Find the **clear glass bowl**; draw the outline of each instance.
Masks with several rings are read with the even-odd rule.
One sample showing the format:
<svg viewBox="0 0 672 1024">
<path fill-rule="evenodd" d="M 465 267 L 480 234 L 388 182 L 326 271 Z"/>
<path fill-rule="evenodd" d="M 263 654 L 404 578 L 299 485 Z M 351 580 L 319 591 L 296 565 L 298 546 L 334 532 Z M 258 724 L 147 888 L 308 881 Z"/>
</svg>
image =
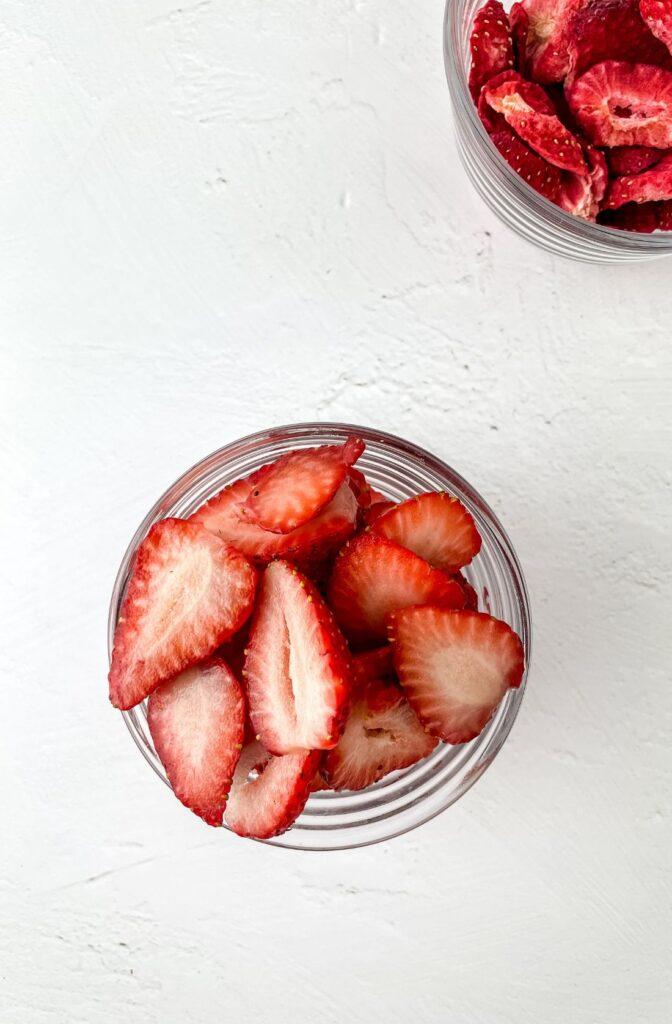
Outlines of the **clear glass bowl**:
<svg viewBox="0 0 672 1024">
<path fill-rule="evenodd" d="M 428 490 L 446 490 L 457 497 L 471 510 L 483 540 L 481 552 L 464 573 L 479 595 L 479 608 L 507 621 L 521 637 L 529 667 L 531 634 L 529 605 L 523 575 L 512 545 L 496 517 L 480 495 L 450 467 L 425 450 L 395 436 L 357 426 L 332 423 L 309 423 L 281 427 L 251 435 L 221 448 L 188 470 L 166 491 L 141 523 L 125 553 L 114 585 L 108 623 L 108 649 L 111 654 L 116 624 L 136 549 L 154 522 L 169 516 L 186 517 L 233 480 L 246 475 L 289 450 L 318 444 L 339 443 L 354 432 L 366 441 L 366 450 L 358 464 L 372 484 L 395 501 Z M 290 831 L 267 842 L 277 846 L 306 850 L 337 850 L 373 844 L 407 832 L 434 817 L 461 797 L 489 766 L 509 734 L 523 698 L 527 671 L 519 689 L 509 691 L 486 728 L 473 742 L 458 746 L 440 744 L 428 758 L 404 771 L 393 773 L 365 791 L 354 793 L 319 792 L 311 796 L 304 811 Z M 169 784 L 148 730 L 146 703 L 122 714 L 140 752 L 164 783 Z"/>
<path fill-rule="evenodd" d="M 597 263 L 620 263 L 652 259 L 672 253 L 672 232 L 661 232 L 649 235 L 617 230 L 592 223 L 565 212 L 540 195 L 507 164 L 490 140 L 479 118 L 468 88 L 468 76 L 470 63 L 469 42 L 474 16 L 485 0 L 447 0 L 444 21 L 444 60 L 454 115 L 454 122 L 459 154 L 468 177 L 486 203 L 501 220 L 525 239 L 550 252 L 579 261 Z M 511 0 L 503 0 L 507 10 L 512 5 Z"/>
</svg>

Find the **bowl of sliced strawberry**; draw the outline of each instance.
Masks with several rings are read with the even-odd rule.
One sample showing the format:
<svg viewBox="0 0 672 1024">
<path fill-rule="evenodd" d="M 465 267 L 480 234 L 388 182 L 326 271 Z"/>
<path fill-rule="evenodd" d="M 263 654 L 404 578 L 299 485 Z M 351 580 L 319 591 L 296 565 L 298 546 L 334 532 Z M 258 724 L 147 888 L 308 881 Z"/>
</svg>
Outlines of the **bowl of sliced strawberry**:
<svg viewBox="0 0 672 1024">
<path fill-rule="evenodd" d="M 476 781 L 505 742 L 522 701 L 530 654 L 530 611 L 523 575 L 511 543 L 490 507 L 464 479 L 434 455 L 396 436 L 355 426 L 313 423 L 277 428 L 233 442 L 192 467 L 163 495 L 141 523 L 124 556 L 114 586 L 109 615 L 109 695 L 146 760 L 184 806 L 208 823 L 240 836 L 297 849 L 328 850 L 369 845 L 409 831 L 451 805 Z"/>
<path fill-rule="evenodd" d="M 584 261 L 613 262 L 652 258 L 672 253 L 672 0 L 522 0 L 512 4 L 494 0 L 447 0 L 444 28 L 444 51 L 460 156 L 470 178 L 489 206 L 522 236 L 550 251 Z"/>
</svg>

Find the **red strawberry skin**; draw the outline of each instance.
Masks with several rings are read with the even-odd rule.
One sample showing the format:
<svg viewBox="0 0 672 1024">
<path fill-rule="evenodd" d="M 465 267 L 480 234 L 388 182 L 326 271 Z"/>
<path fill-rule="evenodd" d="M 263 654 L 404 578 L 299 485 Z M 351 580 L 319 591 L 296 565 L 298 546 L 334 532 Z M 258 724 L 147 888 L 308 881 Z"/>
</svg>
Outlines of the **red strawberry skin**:
<svg viewBox="0 0 672 1024">
<path fill-rule="evenodd" d="M 465 599 L 462 589 L 450 576 L 432 567 L 422 558 L 393 541 L 372 532 L 366 532 L 347 544 L 337 556 L 328 589 L 328 600 L 337 621 L 347 637 L 356 646 L 369 645 L 386 639 L 386 617 L 390 611 L 411 605 L 431 602 L 451 607 L 463 607 Z"/>
<path fill-rule="evenodd" d="M 657 163 L 665 155 L 665 151 L 651 147 L 624 146 L 611 148 L 605 154 L 611 176 L 615 177 L 638 174 Z"/>
<path fill-rule="evenodd" d="M 356 654 L 352 658 L 352 673 L 355 688 L 361 688 L 370 681 L 394 677 L 393 652 L 391 645 L 387 644 L 376 648 Z"/>
<path fill-rule="evenodd" d="M 644 203 L 672 199 L 672 154 L 669 154 L 652 167 L 638 175 L 621 177 L 611 181 L 604 202 L 604 210 L 617 209 L 629 202 Z"/>
<path fill-rule="evenodd" d="M 672 52 L 672 0 L 639 0 L 640 11 L 649 28 L 656 37 L 664 43 L 668 50 Z"/>
<path fill-rule="evenodd" d="M 326 445 L 319 447 L 292 451 L 255 473 L 252 479 L 253 487 L 243 505 L 243 515 L 265 530 L 286 534 L 310 521 L 329 503 L 345 480 L 348 469 L 364 451 L 364 444 L 359 438 L 351 437 L 341 446 Z"/>
<path fill-rule="evenodd" d="M 584 132 L 595 145 L 608 146 L 648 146 L 664 149 L 672 147 L 672 72 L 654 66 L 613 61 L 605 61 L 596 65 L 579 77 L 567 91 L 568 101 L 573 114 Z"/>
<path fill-rule="evenodd" d="M 372 532 L 386 537 L 414 552 L 435 567 L 452 574 L 471 562 L 481 549 L 481 539 L 472 516 L 460 501 L 444 492 L 430 492 L 418 495 L 391 508 L 374 521 Z"/>
<path fill-rule="evenodd" d="M 126 711 L 145 699 L 159 684 L 209 655 L 242 627 L 252 611 L 256 585 L 256 572 L 242 554 L 197 524 L 170 518 L 155 524 L 139 547 L 118 620 L 109 677 L 111 703 L 118 708 Z"/>
<path fill-rule="evenodd" d="M 524 655 L 521 641 L 508 625 L 485 614 L 471 611 L 452 611 L 438 607 L 427 606 L 404 609 L 389 616 L 389 636 L 393 646 L 396 672 L 411 706 L 428 732 L 452 744 L 468 742 L 481 732 L 508 688 L 520 686 L 524 669 Z"/>
<path fill-rule="evenodd" d="M 244 676 L 253 730 L 268 751 L 280 755 L 299 749 L 327 749 L 337 743 L 352 689 L 352 678 L 349 652 L 331 613 L 315 586 L 292 565 L 283 561 L 275 561 L 265 570 L 251 631 L 245 663 Z"/>
<path fill-rule="evenodd" d="M 331 502 L 308 523 L 286 534 L 275 533 L 265 530 L 245 517 L 243 507 L 253 488 L 253 480 L 245 479 L 228 486 L 191 516 L 190 521 L 198 523 L 238 549 L 257 566 L 263 566 L 275 558 L 287 558 L 306 570 L 335 552 L 345 543 L 355 530 L 358 510 L 357 499 L 346 482 L 338 489 Z"/>
<path fill-rule="evenodd" d="M 408 767 L 427 756 L 437 744 L 437 739 L 425 732 L 401 691 L 397 686 L 378 680 L 370 682 L 363 693 L 353 706 L 338 745 L 324 755 L 322 770 L 325 778 L 334 790 L 361 790 L 374 783 L 390 772 Z"/>
<path fill-rule="evenodd" d="M 294 823 L 305 807 L 320 765 L 321 755 L 319 751 L 302 750 L 278 757 L 271 756 L 258 741 L 254 741 L 243 749 L 234 777 L 225 814 L 226 825 L 240 836 L 259 839 L 267 839 L 282 834 Z M 258 776 L 250 780 L 249 775 L 255 772 Z"/>
<path fill-rule="evenodd" d="M 498 131 L 491 135 L 492 141 L 502 156 L 515 172 L 540 194 L 553 203 L 557 203 L 561 188 L 561 172 L 555 167 L 551 165 L 522 142 L 508 127 L 506 131 Z"/>
<path fill-rule="evenodd" d="M 477 12 L 470 40 L 471 64 L 469 79 L 469 88 L 476 102 L 482 86 L 495 75 L 513 66 L 513 47 L 508 18 L 500 0 L 490 0 Z"/>
<path fill-rule="evenodd" d="M 148 704 L 148 724 L 156 750 L 164 766 L 173 790 L 180 801 L 210 825 L 221 826 L 231 782 L 242 749 L 245 723 L 245 703 L 242 687 L 223 659 L 213 658 L 186 670 L 173 679 L 162 684 L 151 694 Z"/>
</svg>

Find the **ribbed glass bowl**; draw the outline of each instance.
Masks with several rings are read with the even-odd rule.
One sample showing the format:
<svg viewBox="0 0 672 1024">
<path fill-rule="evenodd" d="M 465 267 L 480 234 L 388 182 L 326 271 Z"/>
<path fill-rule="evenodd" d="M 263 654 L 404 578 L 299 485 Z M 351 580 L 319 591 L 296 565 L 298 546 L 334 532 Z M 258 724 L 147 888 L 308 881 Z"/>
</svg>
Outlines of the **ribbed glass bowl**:
<svg viewBox="0 0 672 1024">
<path fill-rule="evenodd" d="M 499 521 L 480 495 L 450 467 L 428 452 L 393 435 L 357 426 L 333 423 L 308 423 L 281 427 L 251 435 L 221 448 L 184 473 L 163 495 L 140 524 L 124 556 L 113 588 L 108 625 L 108 649 L 111 655 L 114 632 L 136 549 L 154 523 L 167 516 L 186 517 L 228 484 L 292 449 L 341 442 L 352 432 L 366 440 L 366 451 L 357 464 L 375 488 L 397 501 L 424 491 L 445 490 L 459 498 L 472 513 L 483 540 L 481 552 L 464 573 L 479 595 L 479 608 L 507 622 L 521 637 L 529 666 L 531 633 L 529 606 L 523 575 L 513 548 Z M 524 696 L 527 668 L 520 687 L 509 691 L 484 731 L 472 743 L 456 746 L 441 743 L 429 757 L 404 771 L 393 773 L 364 791 L 336 793 L 326 791 L 312 794 L 304 811 L 290 831 L 267 842 L 292 849 L 325 851 L 370 845 L 403 834 L 429 820 L 459 799 L 489 766 L 507 738 Z M 162 782 L 169 784 L 148 730 L 146 702 L 122 714 L 136 745 Z"/>
<path fill-rule="evenodd" d="M 445 67 L 454 115 L 454 124 L 459 155 L 468 177 L 484 201 L 499 218 L 521 236 L 545 250 L 579 261 L 594 263 L 624 263 L 651 259 L 672 254 L 672 232 L 658 232 L 650 235 L 618 230 L 592 223 L 565 212 L 540 195 L 508 165 L 492 143 L 479 118 L 468 88 L 468 78 L 470 63 L 469 40 L 475 15 L 485 0 L 446 0 L 443 36 Z M 512 7 L 512 0 L 504 0 L 505 9 Z"/>
</svg>

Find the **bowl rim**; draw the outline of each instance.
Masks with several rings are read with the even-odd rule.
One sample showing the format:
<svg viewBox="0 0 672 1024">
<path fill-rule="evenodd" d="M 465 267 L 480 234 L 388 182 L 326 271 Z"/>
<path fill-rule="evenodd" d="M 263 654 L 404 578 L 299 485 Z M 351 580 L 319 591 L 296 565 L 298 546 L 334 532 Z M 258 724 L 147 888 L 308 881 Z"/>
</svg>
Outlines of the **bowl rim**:
<svg viewBox="0 0 672 1024">
<path fill-rule="evenodd" d="M 435 818 L 462 797 L 490 766 L 508 738 L 519 713 L 526 690 L 532 654 L 532 620 L 529 596 L 523 571 L 513 544 L 497 516 L 485 500 L 462 475 L 437 456 L 413 442 L 392 433 L 357 424 L 334 421 L 306 421 L 287 424 L 254 432 L 227 443 L 193 464 L 167 488 L 143 518 L 124 551 L 114 582 L 108 610 L 108 663 L 111 659 L 116 623 L 137 548 L 155 521 L 166 517 L 175 498 L 184 488 L 187 480 L 196 479 L 228 456 L 257 448 L 260 443 L 299 437 L 318 441 L 325 433 L 342 435 L 353 434 L 388 444 L 455 481 L 471 501 L 488 520 L 488 526 L 495 533 L 500 548 L 506 556 L 508 581 L 513 584 L 524 627 L 521 638 L 525 652 L 525 667 L 520 685 L 514 692 L 514 701 L 503 730 L 488 737 L 479 760 L 480 770 L 468 774 L 448 800 L 411 823 L 387 834 L 369 839 L 354 840 L 343 845 L 307 846 L 291 842 L 292 829 L 279 836 L 268 839 L 253 839 L 263 845 L 306 852 L 325 852 L 362 848 L 391 840 L 407 833 Z M 134 709 L 120 712 L 137 748 L 159 779 L 170 788 L 170 783 L 160 772 L 143 744 L 134 724 L 133 713 L 145 707 L 143 702 Z M 361 792 L 369 792 L 381 783 L 377 783 Z M 223 830 L 231 831 L 224 822 Z M 330 796 L 326 790 L 320 797 Z M 483 737 L 483 732 L 472 743 Z"/>
<path fill-rule="evenodd" d="M 512 169 L 496 148 L 477 114 L 477 109 L 469 91 L 465 63 L 454 55 L 462 53 L 458 12 L 462 9 L 465 0 L 445 0 L 443 27 L 443 48 L 445 73 L 456 117 L 466 116 L 471 130 L 476 136 L 482 148 L 504 177 L 511 191 L 538 214 L 553 221 L 556 226 L 575 236 L 583 236 L 582 240 L 599 242 L 656 256 L 672 252 L 672 231 L 648 234 L 630 232 L 589 221 L 563 210 L 539 193 Z"/>
</svg>

